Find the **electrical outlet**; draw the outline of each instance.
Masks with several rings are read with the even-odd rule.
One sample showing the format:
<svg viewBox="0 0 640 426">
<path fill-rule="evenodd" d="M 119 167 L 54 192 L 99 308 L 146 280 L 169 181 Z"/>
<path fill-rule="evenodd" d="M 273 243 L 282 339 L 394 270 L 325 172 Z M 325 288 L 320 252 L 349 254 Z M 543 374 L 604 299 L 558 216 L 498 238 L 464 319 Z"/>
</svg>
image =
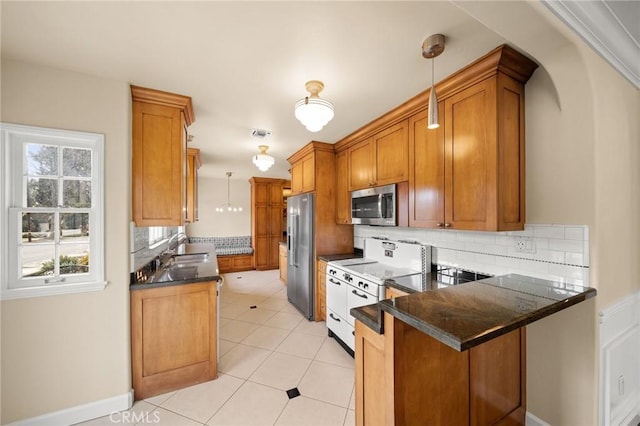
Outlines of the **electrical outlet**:
<svg viewBox="0 0 640 426">
<path fill-rule="evenodd" d="M 520 236 L 515 238 L 515 251 L 522 253 L 536 253 L 535 246 L 535 240 L 531 237 L 526 237 Z"/>
</svg>

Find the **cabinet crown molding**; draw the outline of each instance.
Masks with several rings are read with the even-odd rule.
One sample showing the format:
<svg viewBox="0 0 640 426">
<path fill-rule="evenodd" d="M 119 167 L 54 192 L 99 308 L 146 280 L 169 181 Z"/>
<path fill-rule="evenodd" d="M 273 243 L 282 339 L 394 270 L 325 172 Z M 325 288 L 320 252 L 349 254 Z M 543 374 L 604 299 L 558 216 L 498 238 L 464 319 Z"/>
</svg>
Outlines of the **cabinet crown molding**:
<svg viewBox="0 0 640 426">
<path fill-rule="evenodd" d="M 438 100 L 442 101 L 481 81 L 501 73 L 509 76 L 522 84 L 526 83 L 538 66 L 534 61 L 507 44 L 502 44 L 473 62 L 442 80 L 435 86 L 438 94 Z M 395 124 L 427 108 L 430 89 L 426 89 L 395 108 L 361 127 L 349 135 L 335 143 L 335 151 L 338 152 L 348 148 L 356 143 L 371 136 L 375 133 Z"/>
<path fill-rule="evenodd" d="M 318 151 L 327 151 L 333 153 L 334 151 L 334 144 L 326 143 L 325 142 L 311 141 L 300 149 L 286 160 L 291 164 L 292 164 L 303 158 L 305 156 L 310 153 Z"/>
<path fill-rule="evenodd" d="M 186 125 L 189 126 L 195 121 L 195 116 L 193 110 L 192 101 L 191 97 L 163 91 L 132 85 L 130 85 L 132 98 L 132 101 L 138 101 L 181 109 L 184 114 Z"/>
</svg>

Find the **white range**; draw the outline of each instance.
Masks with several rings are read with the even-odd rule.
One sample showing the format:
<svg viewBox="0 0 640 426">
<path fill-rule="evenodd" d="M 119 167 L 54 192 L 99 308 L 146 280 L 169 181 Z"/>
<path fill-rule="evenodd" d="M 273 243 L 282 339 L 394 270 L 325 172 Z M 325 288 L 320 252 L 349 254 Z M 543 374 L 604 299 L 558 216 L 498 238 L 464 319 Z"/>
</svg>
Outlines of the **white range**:
<svg viewBox="0 0 640 426">
<path fill-rule="evenodd" d="M 364 257 L 328 262 L 326 271 L 326 298 L 327 316 L 326 321 L 330 337 L 334 337 L 349 352 L 353 354 L 355 341 L 354 334 L 354 318 L 349 314 L 352 308 L 376 303 L 385 298 L 385 280 L 399 277 L 412 276 L 423 286 L 431 266 L 431 247 L 417 243 L 386 240 L 373 238 L 367 238 L 364 242 Z"/>
</svg>

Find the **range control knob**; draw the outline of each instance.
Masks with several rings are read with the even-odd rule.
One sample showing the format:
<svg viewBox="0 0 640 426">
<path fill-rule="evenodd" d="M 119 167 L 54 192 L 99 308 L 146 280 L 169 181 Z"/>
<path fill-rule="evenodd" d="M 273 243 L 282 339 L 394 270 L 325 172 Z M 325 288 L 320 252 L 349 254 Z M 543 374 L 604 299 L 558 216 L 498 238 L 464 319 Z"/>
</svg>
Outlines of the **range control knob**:
<svg viewBox="0 0 640 426">
<path fill-rule="evenodd" d="M 365 290 L 366 289 L 370 288 L 369 287 L 369 286 L 366 282 L 364 285 Z"/>
</svg>

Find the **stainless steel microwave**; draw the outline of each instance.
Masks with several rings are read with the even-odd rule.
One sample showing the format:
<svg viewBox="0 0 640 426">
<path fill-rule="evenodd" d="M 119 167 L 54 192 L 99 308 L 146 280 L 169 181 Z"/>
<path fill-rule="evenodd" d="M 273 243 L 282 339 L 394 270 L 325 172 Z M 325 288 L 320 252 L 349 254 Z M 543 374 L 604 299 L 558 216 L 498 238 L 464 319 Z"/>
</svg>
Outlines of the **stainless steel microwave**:
<svg viewBox="0 0 640 426">
<path fill-rule="evenodd" d="M 396 215 L 396 184 L 383 186 L 354 191 L 351 192 L 351 215 L 353 224 L 362 224 L 384 226 L 397 226 Z"/>
</svg>

